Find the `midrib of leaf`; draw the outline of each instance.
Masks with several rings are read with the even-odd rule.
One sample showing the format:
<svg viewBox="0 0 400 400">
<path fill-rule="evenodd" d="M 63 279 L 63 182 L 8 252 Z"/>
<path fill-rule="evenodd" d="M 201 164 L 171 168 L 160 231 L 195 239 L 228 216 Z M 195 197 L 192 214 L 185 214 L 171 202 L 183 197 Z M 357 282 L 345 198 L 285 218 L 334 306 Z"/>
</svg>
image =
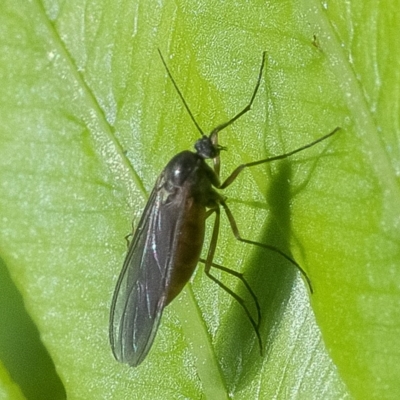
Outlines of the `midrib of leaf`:
<svg viewBox="0 0 400 400">
<path fill-rule="evenodd" d="M 149 197 L 141 179 L 135 169 L 126 156 L 124 150 L 112 130 L 98 102 L 90 88 L 85 81 L 82 75 L 78 71 L 72 57 L 64 45 L 53 24 L 49 20 L 43 8 L 41 3 L 37 2 L 32 3 L 36 10 L 37 14 L 40 15 L 43 25 L 47 28 L 48 36 L 54 46 L 64 58 L 68 64 L 71 74 L 78 84 L 78 85 L 82 87 L 82 92 L 90 109 L 94 110 L 97 120 L 102 131 L 107 137 L 115 149 L 120 158 L 121 164 L 127 169 L 129 174 L 145 199 Z"/>
<path fill-rule="evenodd" d="M 207 398 L 221 398 L 226 397 L 226 388 L 222 374 L 212 346 L 210 335 L 209 335 L 200 311 L 194 298 L 191 287 L 187 287 L 188 301 L 189 308 L 185 307 L 176 307 L 186 335 L 190 343 L 196 343 L 191 349 L 196 359 L 197 371 Z M 98 102 L 93 93 L 81 74 L 78 71 L 72 57 L 64 45 L 54 26 L 49 20 L 40 2 L 34 2 L 32 3 L 46 28 L 51 42 L 68 63 L 71 74 L 81 88 L 88 105 L 94 111 L 101 129 L 115 149 L 120 158 L 121 163 L 127 170 L 132 179 L 142 194 L 144 199 L 148 199 L 148 194 L 141 179 L 132 164 L 126 156 L 124 150 L 112 130 Z"/>
<path fill-rule="evenodd" d="M 207 399 L 222 399 L 227 397 L 227 392 L 225 382 L 218 364 L 210 337 L 207 332 L 207 328 L 204 320 L 200 317 L 201 313 L 193 293 L 192 287 L 187 285 L 183 292 L 184 298 L 174 306 L 176 311 L 177 309 L 185 335 L 189 342 L 190 348 L 194 355 L 197 371 L 201 380 L 204 393 Z M 194 314 L 197 318 L 192 318 Z"/>
<path fill-rule="evenodd" d="M 326 13 L 323 12 L 318 1 L 314 1 L 314 7 L 303 4 L 308 20 L 314 25 L 319 27 L 321 32 L 325 32 L 324 39 L 323 48 L 332 70 L 342 91 L 349 110 L 361 138 L 364 137 L 368 139 L 361 141 L 366 150 L 364 153 L 369 159 L 369 163 L 372 167 L 381 184 L 386 199 L 391 206 L 386 208 L 392 210 L 392 216 L 396 216 L 400 215 L 400 189 L 397 184 L 393 169 L 383 148 L 380 140 L 371 114 L 356 77 L 349 61 L 345 55 L 331 24 L 328 20 Z"/>
</svg>

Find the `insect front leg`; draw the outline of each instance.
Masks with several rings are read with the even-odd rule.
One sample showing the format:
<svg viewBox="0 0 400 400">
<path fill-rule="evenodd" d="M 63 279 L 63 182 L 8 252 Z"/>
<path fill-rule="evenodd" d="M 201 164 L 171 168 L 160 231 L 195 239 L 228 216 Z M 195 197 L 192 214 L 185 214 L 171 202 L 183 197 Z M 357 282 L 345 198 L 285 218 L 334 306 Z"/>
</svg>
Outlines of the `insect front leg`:
<svg viewBox="0 0 400 400">
<path fill-rule="evenodd" d="M 310 280 L 308 276 L 301 266 L 293 259 L 278 248 L 274 246 L 258 242 L 257 242 L 242 238 L 239 232 L 236 222 L 232 213 L 224 200 L 219 201 L 223 207 L 226 214 L 228 218 L 232 231 L 236 239 L 242 242 L 258 246 L 275 252 L 279 254 L 290 262 L 298 269 L 305 279 L 309 287 L 311 293 L 313 293 L 313 289 Z"/>
<path fill-rule="evenodd" d="M 311 147 L 323 141 L 337 133 L 341 128 L 337 126 L 334 130 L 327 134 L 314 141 L 292 151 L 276 156 L 269 157 L 265 159 L 239 165 L 228 177 L 220 186 L 219 189 L 224 189 L 232 184 L 236 179 L 239 174 L 246 168 L 255 166 L 270 162 L 284 159 L 299 152 Z"/>
</svg>

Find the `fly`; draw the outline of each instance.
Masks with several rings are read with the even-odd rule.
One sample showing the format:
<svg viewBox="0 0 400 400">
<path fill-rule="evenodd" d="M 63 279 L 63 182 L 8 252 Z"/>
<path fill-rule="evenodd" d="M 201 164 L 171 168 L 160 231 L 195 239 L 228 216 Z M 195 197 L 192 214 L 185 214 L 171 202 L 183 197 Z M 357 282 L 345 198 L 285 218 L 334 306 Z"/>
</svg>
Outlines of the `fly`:
<svg viewBox="0 0 400 400">
<path fill-rule="evenodd" d="M 207 136 L 196 121 L 159 50 L 162 63 L 192 121 L 202 136 L 195 143 L 195 152 L 183 151 L 172 158 L 158 177 L 129 246 L 122 270 L 118 279 L 111 304 L 109 334 L 112 351 L 117 361 L 137 367 L 146 357 L 153 343 L 164 308 L 178 295 L 190 278 L 199 260 L 205 264 L 205 274 L 233 297 L 243 308 L 255 332 L 262 354 L 262 343 L 259 330 L 261 317 L 261 313 L 257 297 L 242 274 L 213 262 L 219 231 L 221 206 L 226 214 L 234 235 L 239 241 L 259 246 L 276 252 L 289 261 L 298 269 L 305 279 L 312 293 L 311 283 L 307 275 L 297 262 L 276 247 L 248 240 L 241 237 L 232 213 L 223 196 L 215 189 L 224 189 L 231 185 L 243 169 L 285 158 L 311 147 L 335 134 L 340 128 L 338 127 L 328 134 L 306 145 L 287 153 L 240 165 L 221 184 L 219 175 L 220 165 L 220 153 L 224 148 L 218 144 L 218 133 L 232 124 L 250 110 L 259 88 L 265 63 L 266 54 L 264 51 L 256 85 L 249 103 L 245 108 L 228 121 L 219 125 Z M 253 318 L 243 299 L 210 273 L 212 267 L 231 274 L 237 278 L 245 285 L 255 304 L 257 311 L 257 319 Z M 200 258 L 205 232 L 205 220 L 215 213 L 214 225 L 206 260 Z M 206 163 L 207 159 L 213 159 L 213 168 Z"/>
</svg>

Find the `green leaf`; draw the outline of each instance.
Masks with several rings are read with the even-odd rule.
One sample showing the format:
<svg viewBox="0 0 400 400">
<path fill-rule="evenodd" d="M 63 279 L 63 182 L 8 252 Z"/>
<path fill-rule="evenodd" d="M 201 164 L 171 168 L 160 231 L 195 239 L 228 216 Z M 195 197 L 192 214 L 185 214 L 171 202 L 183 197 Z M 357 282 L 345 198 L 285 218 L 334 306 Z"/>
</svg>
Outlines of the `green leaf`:
<svg viewBox="0 0 400 400">
<path fill-rule="evenodd" d="M 0 361 L 0 400 L 21 400 L 26 399 L 21 392 L 20 388 L 11 380 L 7 370 L 6 370 L 4 366 Z"/>
<path fill-rule="evenodd" d="M 399 190 L 396 175 L 399 157 L 396 137 L 399 89 L 396 30 L 399 10 L 381 5 L 348 8 L 348 3 L 310 7 L 295 3 L 242 4 L 183 1 L 158 5 L 148 2 L 28 2 L 4 0 L 0 20 L 0 75 L 4 84 L 0 94 L 0 186 L 1 254 L 64 384 L 68 398 L 155 398 L 229 398 L 330 399 L 349 398 L 346 386 L 355 398 L 395 398 L 400 388 L 397 341 L 399 326 L 398 249 Z M 262 319 L 261 329 L 265 355 L 260 357 L 256 338 L 240 306 L 205 276 L 201 266 L 186 289 L 165 311 L 156 340 L 146 360 L 136 369 L 119 364 L 112 357 L 108 342 L 108 317 L 111 297 L 126 249 L 124 237 L 138 221 L 155 179 L 170 158 L 179 151 L 191 148 L 199 135 L 166 75 L 156 51 L 159 46 L 196 119 L 206 132 L 238 112 L 250 101 L 264 49 L 268 55 L 261 88 L 251 111 L 220 135 L 220 143 L 229 148 L 222 155 L 222 178 L 240 164 L 293 150 L 341 126 L 342 130 L 329 140 L 283 161 L 245 170 L 225 193 L 243 237 L 274 245 L 291 255 L 307 270 L 315 292 L 311 297 L 293 266 L 277 255 L 236 241 L 224 217 L 215 262 L 244 273 L 261 303 Z M 233 277 L 215 273 L 220 279 L 252 305 L 244 288 Z"/>
</svg>

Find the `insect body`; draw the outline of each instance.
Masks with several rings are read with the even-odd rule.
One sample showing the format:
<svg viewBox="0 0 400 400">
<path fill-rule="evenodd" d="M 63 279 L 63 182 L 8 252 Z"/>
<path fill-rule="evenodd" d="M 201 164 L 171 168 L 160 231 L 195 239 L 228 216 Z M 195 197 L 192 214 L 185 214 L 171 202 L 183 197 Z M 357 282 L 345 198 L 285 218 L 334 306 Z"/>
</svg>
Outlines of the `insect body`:
<svg viewBox="0 0 400 400">
<path fill-rule="evenodd" d="M 275 247 L 241 238 L 233 216 L 224 199 L 216 190 L 227 188 L 244 168 L 284 158 L 312 146 L 334 134 L 339 128 L 317 140 L 292 152 L 239 166 L 221 185 L 219 177 L 219 153 L 223 149 L 218 143 L 218 133 L 249 111 L 260 85 L 265 58 L 264 53 L 257 83 L 250 101 L 246 107 L 229 121 L 216 127 L 209 135 L 205 135 L 194 118 L 160 53 L 162 61 L 185 107 L 202 136 L 195 144 L 195 152 L 183 151 L 172 158 L 161 173 L 156 182 L 129 247 L 128 252 L 113 297 L 110 316 L 110 342 L 114 356 L 119 361 L 136 367 L 143 361 L 151 347 L 164 309 L 180 292 L 191 276 L 200 258 L 205 232 L 205 220 L 215 212 L 214 226 L 206 260 L 202 260 L 205 264 L 205 272 L 209 277 L 238 301 L 244 309 L 256 333 L 261 350 L 262 346 L 259 328 L 261 315 L 257 299 L 251 288 L 241 274 L 213 262 L 219 231 L 220 211 L 221 205 L 226 213 L 234 234 L 238 240 L 263 247 L 277 252 L 290 261 L 304 275 L 312 291 L 308 277 L 299 265 L 292 259 Z M 243 282 L 255 302 L 259 314 L 256 322 L 251 315 L 242 299 L 210 273 L 211 267 L 218 268 L 235 276 Z M 206 163 L 206 159 L 213 159 L 214 169 Z"/>
</svg>

